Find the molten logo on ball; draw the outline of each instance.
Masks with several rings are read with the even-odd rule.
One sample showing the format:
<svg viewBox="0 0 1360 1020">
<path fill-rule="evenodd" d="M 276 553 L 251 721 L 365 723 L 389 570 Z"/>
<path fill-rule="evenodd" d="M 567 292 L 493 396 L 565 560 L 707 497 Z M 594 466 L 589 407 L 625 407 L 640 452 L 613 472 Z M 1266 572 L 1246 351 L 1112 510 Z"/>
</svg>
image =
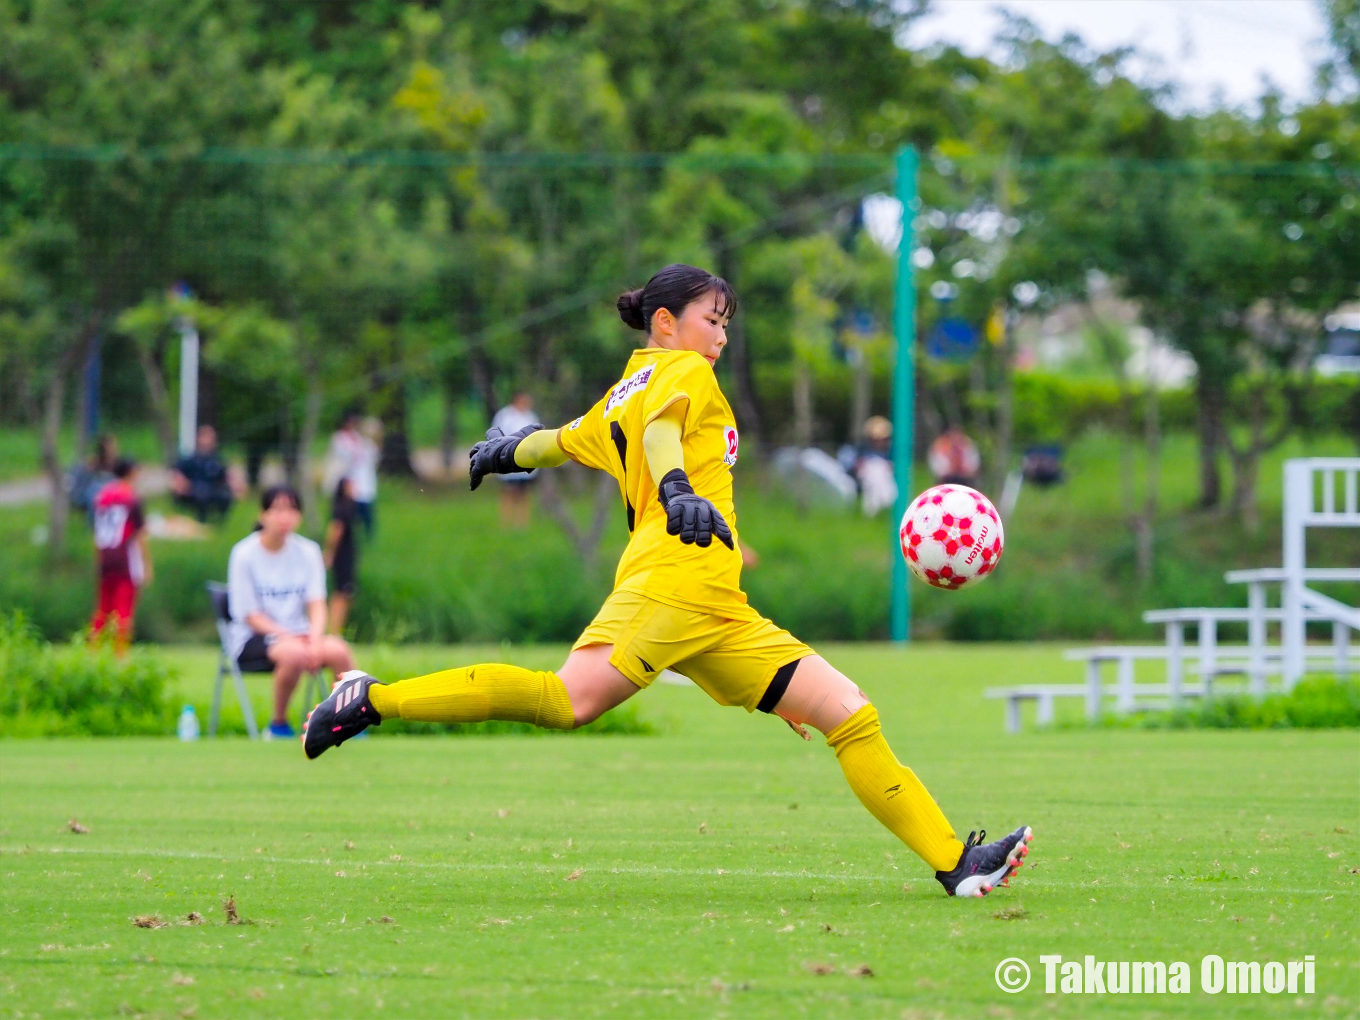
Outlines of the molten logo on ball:
<svg viewBox="0 0 1360 1020">
<path fill-rule="evenodd" d="M 902 550 L 908 566 L 915 575 L 937 588 L 956 589 L 991 572 L 999 561 L 1004 545 L 1003 528 L 994 506 L 983 494 L 967 486 L 946 484 L 933 487 L 920 494 L 910 505 L 901 522 L 899 532 Z"/>
</svg>

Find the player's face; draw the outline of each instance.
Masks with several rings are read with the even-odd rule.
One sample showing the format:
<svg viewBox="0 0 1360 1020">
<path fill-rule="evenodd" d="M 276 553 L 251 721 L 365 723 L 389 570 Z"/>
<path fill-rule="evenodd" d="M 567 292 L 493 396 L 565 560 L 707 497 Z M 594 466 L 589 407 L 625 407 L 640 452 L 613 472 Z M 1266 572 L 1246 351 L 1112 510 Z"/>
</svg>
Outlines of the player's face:
<svg viewBox="0 0 1360 1020">
<path fill-rule="evenodd" d="M 276 537 L 282 537 L 295 531 L 301 524 L 302 514 L 288 498 L 281 496 L 275 500 L 269 509 L 261 512 L 259 519 L 264 532 Z"/>
<path fill-rule="evenodd" d="M 688 304 L 676 324 L 675 338 L 678 349 L 695 351 L 703 356 L 712 365 L 718 360 L 727 342 L 726 328 L 731 316 L 722 313 L 720 300 L 716 292 L 709 292 Z"/>
</svg>

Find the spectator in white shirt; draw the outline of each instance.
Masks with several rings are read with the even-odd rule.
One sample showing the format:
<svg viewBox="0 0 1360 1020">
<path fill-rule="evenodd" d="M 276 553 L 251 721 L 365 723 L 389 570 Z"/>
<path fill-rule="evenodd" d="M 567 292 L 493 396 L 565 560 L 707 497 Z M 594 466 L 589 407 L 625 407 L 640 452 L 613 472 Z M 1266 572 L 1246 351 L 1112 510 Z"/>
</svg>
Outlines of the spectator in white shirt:
<svg viewBox="0 0 1360 1020">
<path fill-rule="evenodd" d="M 355 409 L 344 413 L 340 429 L 333 434 L 328 453 L 329 465 L 326 488 L 333 492 L 341 478 L 350 480 L 357 518 L 363 522 L 366 536 L 371 537 L 374 525 L 374 508 L 377 492 L 377 471 L 380 458 L 379 444 L 363 432 L 361 415 Z"/>
<path fill-rule="evenodd" d="M 234 637 L 232 652 L 243 671 L 273 671 L 275 700 L 268 736 L 278 738 L 297 736 L 287 719 L 288 705 L 302 672 L 329 668 L 335 676 L 355 667 L 350 650 L 344 639 L 326 633 L 327 616 L 325 568 L 318 544 L 294 533 L 302 520 L 300 496 L 290 486 L 274 486 L 264 492 L 257 530 L 234 546 L 228 563 L 228 599 Z"/>
<path fill-rule="evenodd" d="M 497 476 L 500 483 L 499 509 L 502 524 L 514 527 L 526 527 L 529 522 L 529 491 L 538 471 Z M 501 408 L 492 419 L 492 427 L 501 429 L 504 434 L 509 435 L 529 425 L 542 424 L 534 409 L 534 400 L 530 393 L 521 391 L 516 393 L 511 403 Z"/>
</svg>

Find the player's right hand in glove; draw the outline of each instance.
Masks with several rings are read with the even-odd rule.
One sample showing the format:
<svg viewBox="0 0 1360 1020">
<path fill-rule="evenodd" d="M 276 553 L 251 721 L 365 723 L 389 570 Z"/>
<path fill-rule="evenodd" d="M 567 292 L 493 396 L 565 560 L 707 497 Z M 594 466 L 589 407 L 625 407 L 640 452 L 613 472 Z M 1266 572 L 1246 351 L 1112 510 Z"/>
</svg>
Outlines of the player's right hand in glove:
<svg viewBox="0 0 1360 1020">
<path fill-rule="evenodd" d="M 469 470 L 471 489 L 476 490 L 485 476 L 489 474 L 527 473 L 531 469 L 518 466 L 515 462 L 515 451 L 521 441 L 530 434 L 543 428 L 542 424 L 532 424 L 507 436 L 500 428 L 494 426 L 487 431 L 485 439 L 477 443 L 471 448 Z"/>
<path fill-rule="evenodd" d="M 734 548 L 731 530 L 718 509 L 708 500 L 696 494 L 684 471 L 678 468 L 666 473 L 658 487 L 659 500 L 667 513 L 667 532 L 679 536 L 682 543 L 708 547 L 715 536 L 730 549 Z"/>
</svg>

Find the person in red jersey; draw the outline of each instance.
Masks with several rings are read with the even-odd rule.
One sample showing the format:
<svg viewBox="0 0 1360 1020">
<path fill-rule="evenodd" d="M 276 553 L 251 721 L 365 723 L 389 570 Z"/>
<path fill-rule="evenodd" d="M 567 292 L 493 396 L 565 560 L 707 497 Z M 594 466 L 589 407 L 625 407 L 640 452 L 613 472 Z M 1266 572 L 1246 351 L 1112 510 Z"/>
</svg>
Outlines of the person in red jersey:
<svg viewBox="0 0 1360 1020">
<path fill-rule="evenodd" d="M 114 479 L 99 491 L 93 503 L 93 527 L 99 574 L 97 605 L 91 623 L 91 635 L 98 636 L 111 620 L 115 627 L 115 645 L 120 651 L 125 650 L 131 639 L 134 613 L 139 590 L 151 581 L 152 567 L 147 541 L 143 508 L 134 488 L 137 465 L 129 458 L 119 458 L 113 466 Z"/>
</svg>

